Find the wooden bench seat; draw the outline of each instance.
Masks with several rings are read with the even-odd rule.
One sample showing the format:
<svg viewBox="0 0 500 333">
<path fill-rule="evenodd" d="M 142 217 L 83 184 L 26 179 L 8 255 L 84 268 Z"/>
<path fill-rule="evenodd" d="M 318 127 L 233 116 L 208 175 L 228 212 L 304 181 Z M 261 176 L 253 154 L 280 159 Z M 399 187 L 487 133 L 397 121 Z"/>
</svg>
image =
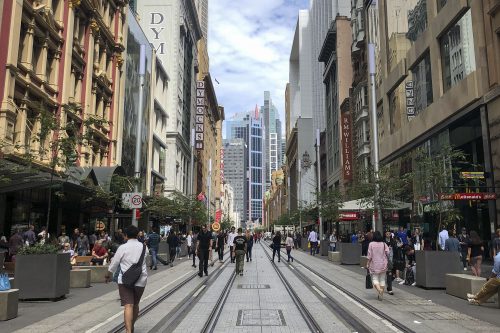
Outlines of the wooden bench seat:
<svg viewBox="0 0 500 333">
<path fill-rule="evenodd" d="M 89 266 L 91 265 L 91 261 L 93 257 L 91 256 L 78 256 L 74 258 L 74 261 L 76 266 Z"/>
</svg>

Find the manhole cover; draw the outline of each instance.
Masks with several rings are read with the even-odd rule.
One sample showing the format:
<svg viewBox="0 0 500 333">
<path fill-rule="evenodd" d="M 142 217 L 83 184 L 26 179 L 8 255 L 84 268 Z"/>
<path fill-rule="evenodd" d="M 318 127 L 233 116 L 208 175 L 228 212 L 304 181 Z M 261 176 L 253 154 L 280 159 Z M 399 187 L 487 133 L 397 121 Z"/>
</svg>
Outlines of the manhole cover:
<svg viewBox="0 0 500 333">
<path fill-rule="evenodd" d="M 236 288 L 241 289 L 269 289 L 270 287 L 270 285 L 266 284 L 240 284 L 236 286 L 238 287 Z"/>
<path fill-rule="evenodd" d="M 458 312 L 414 312 L 414 314 L 421 318 L 425 320 L 475 320 L 475 319 L 462 313 Z"/>
<path fill-rule="evenodd" d="M 436 304 L 429 300 L 421 299 L 387 299 L 388 302 L 393 304 L 396 305 L 416 305 L 420 306 L 431 305 L 436 305 Z"/>
<path fill-rule="evenodd" d="M 270 309 L 249 309 L 245 310 L 238 310 L 237 326 L 287 326 L 283 315 L 282 310 Z"/>
</svg>

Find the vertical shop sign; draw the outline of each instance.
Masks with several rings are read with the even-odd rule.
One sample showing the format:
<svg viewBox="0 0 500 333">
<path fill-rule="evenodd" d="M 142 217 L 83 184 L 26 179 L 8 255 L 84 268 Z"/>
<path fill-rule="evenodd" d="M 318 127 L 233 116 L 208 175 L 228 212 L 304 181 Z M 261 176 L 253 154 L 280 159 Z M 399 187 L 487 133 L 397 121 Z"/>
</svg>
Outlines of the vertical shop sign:
<svg viewBox="0 0 500 333">
<path fill-rule="evenodd" d="M 195 148 L 198 150 L 203 150 L 204 144 L 204 126 L 205 104 L 205 82 L 201 80 L 202 81 L 197 81 L 196 88 L 196 105 L 195 128 Z"/>
<path fill-rule="evenodd" d="M 405 83 L 405 87 L 406 107 L 406 111 L 408 119 L 409 120 L 413 119 L 415 116 L 415 107 L 414 86 L 414 82 L 412 81 L 408 81 Z"/>
<path fill-rule="evenodd" d="M 345 112 L 341 114 L 341 119 L 342 125 L 341 123 L 342 135 L 342 152 L 343 172 L 343 176 L 345 181 L 351 181 L 353 172 L 352 167 L 352 132 L 351 119 L 350 114 Z"/>
</svg>

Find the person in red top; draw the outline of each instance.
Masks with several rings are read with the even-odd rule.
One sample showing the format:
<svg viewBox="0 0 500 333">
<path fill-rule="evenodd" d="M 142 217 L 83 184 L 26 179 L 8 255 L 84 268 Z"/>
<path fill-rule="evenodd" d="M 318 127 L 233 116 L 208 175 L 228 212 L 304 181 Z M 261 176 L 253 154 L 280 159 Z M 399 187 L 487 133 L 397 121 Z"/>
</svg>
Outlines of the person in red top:
<svg viewBox="0 0 500 333">
<path fill-rule="evenodd" d="M 98 240 L 95 244 L 92 250 L 92 256 L 91 263 L 94 265 L 103 265 L 104 259 L 108 257 L 108 252 L 106 248 L 102 246 L 102 240 Z"/>
</svg>

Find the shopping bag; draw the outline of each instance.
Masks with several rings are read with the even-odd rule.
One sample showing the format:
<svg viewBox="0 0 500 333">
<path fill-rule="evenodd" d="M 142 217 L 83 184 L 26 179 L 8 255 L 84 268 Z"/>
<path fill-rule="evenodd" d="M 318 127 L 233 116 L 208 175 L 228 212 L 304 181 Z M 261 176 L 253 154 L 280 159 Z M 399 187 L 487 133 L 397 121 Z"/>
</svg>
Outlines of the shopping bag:
<svg viewBox="0 0 500 333">
<path fill-rule="evenodd" d="M 7 274 L 3 273 L 4 274 L 0 274 L 0 291 L 5 291 L 11 289 L 10 282 L 9 278 Z"/>
<path fill-rule="evenodd" d="M 366 289 L 372 289 L 373 287 L 371 276 L 368 270 L 367 271 L 365 285 Z"/>
<path fill-rule="evenodd" d="M 308 242 L 308 246 L 307 246 L 309 250 L 311 248 L 311 244 L 312 243 Z"/>
</svg>

